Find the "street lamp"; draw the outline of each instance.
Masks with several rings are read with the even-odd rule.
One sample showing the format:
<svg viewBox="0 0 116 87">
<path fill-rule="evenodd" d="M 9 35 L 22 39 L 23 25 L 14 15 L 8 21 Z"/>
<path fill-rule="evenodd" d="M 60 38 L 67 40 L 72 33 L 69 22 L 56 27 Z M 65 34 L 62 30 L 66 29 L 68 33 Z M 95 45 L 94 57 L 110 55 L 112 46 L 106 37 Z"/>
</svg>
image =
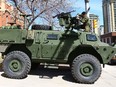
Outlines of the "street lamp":
<svg viewBox="0 0 116 87">
<path fill-rule="evenodd" d="M 85 0 L 85 12 L 87 12 L 89 8 L 89 4 L 90 0 Z M 88 18 L 89 17 L 89 13 L 87 13 Z"/>
<path fill-rule="evenodd" d="M 86 4 L 87 3 L 91 0 L 85 0 Z"/>
<path fill-rule="evenodd" d="M 85 11 L 87 11 L 89 7 L 89 4 L 90 0 L 85 0 Z"/>
</svg>

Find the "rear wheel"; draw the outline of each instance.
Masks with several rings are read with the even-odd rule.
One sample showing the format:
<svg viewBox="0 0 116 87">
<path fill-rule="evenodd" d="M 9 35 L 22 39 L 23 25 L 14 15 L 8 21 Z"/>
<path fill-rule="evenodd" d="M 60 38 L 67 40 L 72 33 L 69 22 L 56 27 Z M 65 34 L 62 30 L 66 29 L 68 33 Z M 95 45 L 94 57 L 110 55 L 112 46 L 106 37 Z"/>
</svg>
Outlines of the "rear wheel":
<svg viewBox="0 0 116 87">
<path fill-rule="evenodd" d="M 90 54 L 82 54 L 78 56 L 73 60 L 73 62 L 71 68 L 72 74 L 75 80 L 80 83 L 90 84 L 93 83 L 100 77 L 101 73 L 101 67 L 100 63 L 96 57 Z"/>
<path fill-rule="evenodd" d="M 29 72 L 31 67 L 31 63 L 30 59 L 27 54 L 23 53 L 25 52 L 17 51 L 13 51 L 9 53 L 8 53 L 5 58 L 3 62 L 3 68 L 4 72 L 8 77 L 16 79 L 21 79 L 25 77 L 26 77 Z"/>
</svg>

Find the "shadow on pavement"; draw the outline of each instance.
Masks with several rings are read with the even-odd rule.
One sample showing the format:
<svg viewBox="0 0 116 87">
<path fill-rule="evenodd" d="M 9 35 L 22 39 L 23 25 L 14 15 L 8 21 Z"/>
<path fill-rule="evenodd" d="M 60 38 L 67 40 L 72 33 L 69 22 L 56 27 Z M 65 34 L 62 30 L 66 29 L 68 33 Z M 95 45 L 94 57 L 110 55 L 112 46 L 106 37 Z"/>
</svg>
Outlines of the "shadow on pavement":
<svg viewBox="0 0 116 87">
<path fill-rule="evenodd" d="M 72 76 L 71 71 L 69 67 L 63 67 L 58 69 L 48 68 L 38 67 L 40 68 L 38 68 L 35 70 L 31 70 L 29 74 L 30 75 L 37 75 L 40 77 L 38 78 L 47 79 L 52 79 L 54 77 L 62 76 L 62 79 L 70 82 L 75 82 Z"/>
<path fill-rule="evenodd" d="M 112 66 L 116 66 L 116 63 L 112 63 L 114 64 L 108 64 L 106 65 Z"/>
<path fill-rule="evenodd" d="M 116 61 L 111 61 L 106 65 L 115 66 L 116 66 Z"/>
<path fill-rule="evenodd" d="M 57 68 L 44 68 L 43 66 L 39 66 L 37 69 L 31 70 L 29 74 L 27 75 L 33 75 L 37 76 L 42 79 L 53 79 L 55 77 L 62 76 L 62 79 L 66 81 L 73 82 L 75 83 L 75 81 L 72 76 L 71 71 L 69 67 L 62 67 L 55 69 Z M 7 78 L 9 78 L 3 73 L 1 75 L 1 76 Z M 0 72 L 3 72 L 2 69 L 0 69 Z M 27 77 L 23 78 L 24 79 Z M 12 78 L 11 77 L 11 79 L 12 79 Z"/>
<path fill-rule="evenodd" d="M 2 68 L 0 68 L 0 72 L 3 72 Z"/>
<path fill-rule="evenodd" d="M 14 78 L 10 78 L 4 73 L 2 73 L 1 76 L 9 79 L 13 79 Z M 28 77 L 27 76 L 23 78 L 20 79 L 24 79 Z"/>
<path fill-rule="evenodd" d="M 0 62 L 0 72 L 4 71 L 2 69 L 2 64 Z"/>
</svg>

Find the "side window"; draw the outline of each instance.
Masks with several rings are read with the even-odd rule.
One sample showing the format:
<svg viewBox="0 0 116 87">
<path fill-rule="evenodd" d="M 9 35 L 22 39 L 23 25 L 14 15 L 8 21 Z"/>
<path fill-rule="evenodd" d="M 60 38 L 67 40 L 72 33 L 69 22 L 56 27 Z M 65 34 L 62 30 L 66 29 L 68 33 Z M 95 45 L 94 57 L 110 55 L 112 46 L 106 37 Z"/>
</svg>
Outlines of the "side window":
<svg viewBox="0 0 116 87">
<path fill-rule="evenodd" d="M 58 34 L 48 34 L 47 37 L 48 40 L 58 40 Z"/>
<path fill-rule="evenodd" d="M 91 34 L 87 34 L 86 37 L 88 41 L 97 41 L 97 37 L 96 36 Z"/>
</svg>

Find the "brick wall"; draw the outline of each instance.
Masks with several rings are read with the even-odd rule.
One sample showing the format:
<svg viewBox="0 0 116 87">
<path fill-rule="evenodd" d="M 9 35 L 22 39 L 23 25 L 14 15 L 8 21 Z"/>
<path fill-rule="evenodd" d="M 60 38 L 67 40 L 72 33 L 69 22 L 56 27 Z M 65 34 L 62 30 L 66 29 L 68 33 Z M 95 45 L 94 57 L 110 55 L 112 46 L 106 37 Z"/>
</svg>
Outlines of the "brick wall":
<svg viewBox="0 0 116 87">
<path fill-rule="evenodd" d="M 14 17 L 15 16 L 11 14 L 19 15 L 19 14 L 15 12 L 13 6 L 10 5 L 6 3 L 2 3 L 2 5 L 0 2 L 0 27 L 5 26 L 12 26 L 8 23 L 16 23 L 16 25 L 20 25 L 23 29 L 23 23 L 24 25 L 23 21 L 19 20 Z M 3 7 L 4 7 L 4 8 L 3 9 Z M 15 8 L 15 10 L 16 10 L 16 9 Z M 13 12 L 14 12 L 14 13 L 13 14 Z"/>
</svg>

